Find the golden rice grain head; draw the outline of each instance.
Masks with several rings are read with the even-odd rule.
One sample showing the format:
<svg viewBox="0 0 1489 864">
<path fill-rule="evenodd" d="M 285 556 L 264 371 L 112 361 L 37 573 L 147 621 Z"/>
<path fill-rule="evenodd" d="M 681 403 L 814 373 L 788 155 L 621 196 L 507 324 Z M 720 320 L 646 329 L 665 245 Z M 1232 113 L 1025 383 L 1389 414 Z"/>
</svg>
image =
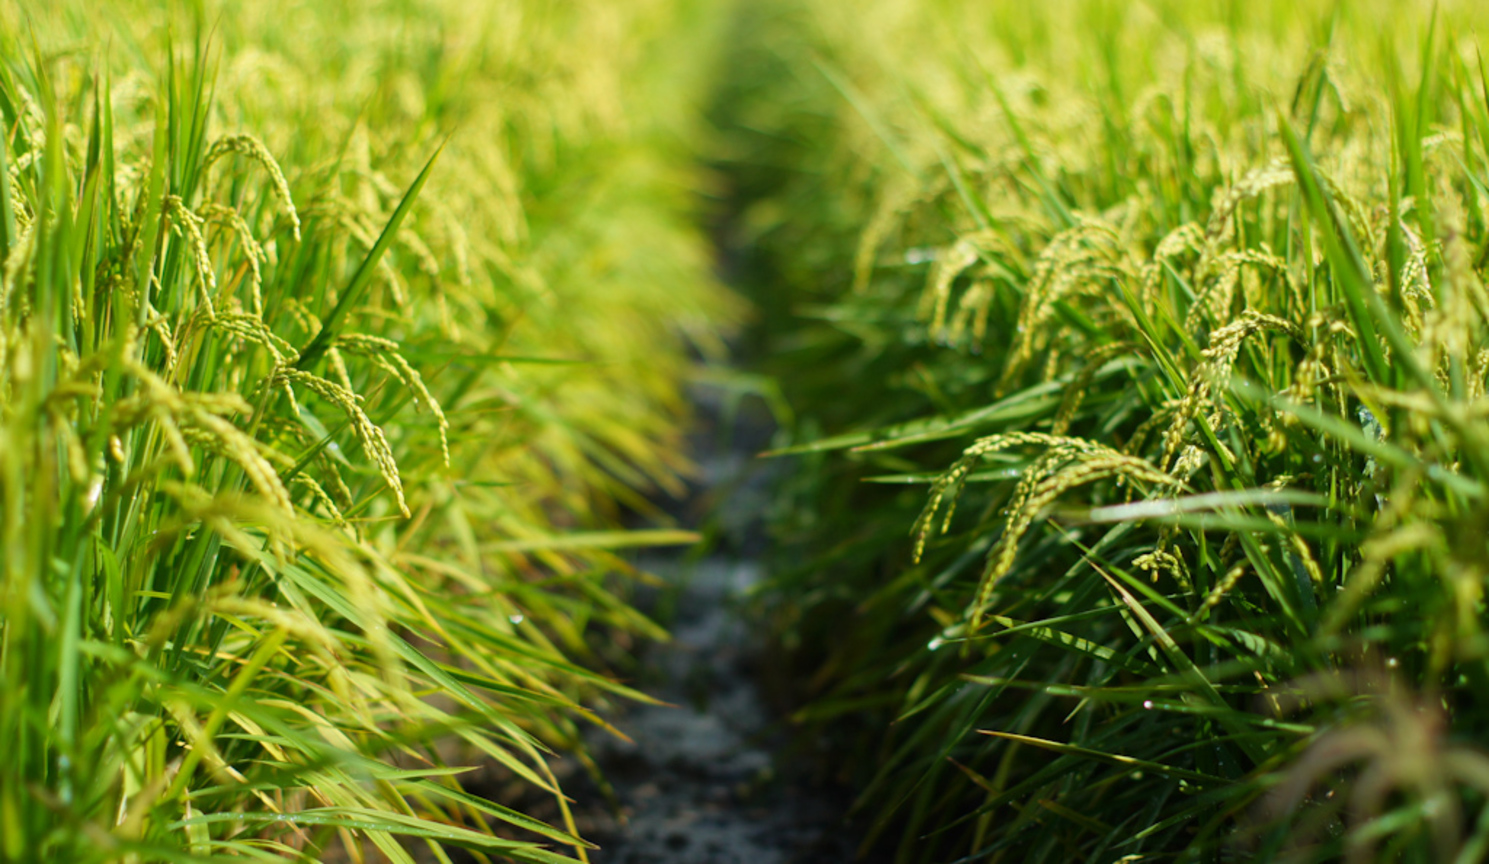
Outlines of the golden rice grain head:
<svg viewBox="0 0 1489 864">
<path fill-rule="evenodd" d="M 167 195 L 163 207 L 163 214 L 170 224 L 173 231 L 184 235 L 198 275 L 201 307 L 209 321 L 215 319 L 216 315 L 213 299 L 217 286 L 216 274 L 210 256 L 203 231 L 204 220 L 183 203 L 179 196 Z"/>
<path fill-rule="evenodd" d="M 1339 384 L 1330 382 L 1336 369 L 1343 368 L 1339 357 L 1340 341 L 1353 341 L 1355 337 L 1352 329 L 1344 322 L 1319 313 L 1309 317 L 1304 326 L 1304 331 L 1318 334 L 1318 338 L 1308 349 L 1303 360 L 1295 367 L 1291 381 L 1280 394 L 1285 400 L 1299 404 L 1308 404 L 1314 400 L 1321 386 L 1327 387 L 1329 392 L 1337 395 Z M 1282 413 L 1278 419 L 1284 426 L 1290 426 L 1297 422 L 1292 414 Z"/>
<path fill-rule="evenodd" d="M 210 320 L 210 327 L 231 334 L 248 342 L 262 346 L 269 351 L 277 364 L 291 364 L 298 359 L 298 351 L 286 340 L 274 333 L 257 314 L 241 313 L 223 313 Z"/>
<path fill-rule="evenodd" d="M 1224 598 L 1230 594 L 1250 567 L 1249 561 L 1242 560 L 1227 570 L 1221 580 L 1216 583 L 1206 595 L 1202 603 L 1202 608 L 1207 611 L 1215 608 Z"/>
<path fill-rule="evenodd" d="M 976 244 L 963 237 L 951 246 L 939 252 L 929 275 L 921 306 L 923 316 L 929 311 L 931 335 L 935 338 L 944 338 L 947 312 L 952 284 L 958 276 L 978 261 L 979 255 Z"/>
<path fill-rule="evenodd" d="M 1142 289 L 1141 298 L 1146 308 L 1153 308 L 1158 302 L 1158 295 L 1166 267 L 1171 266 L 1173 260 L 1187 253 L 1199 253 L 1205 248 L 1205 233 L 1197 223 L 1185 223 L 1167 234 L 1157 245 L 1147 264 L 1143 268 Z"/>
<path fill-rule="evenodd" d="M 271 384 L 288 388 L 295 386 L 303 387 L 342 410 L 346 415 L 356 436 L 386 484 L 393 492 L 400 513 L 406 518 L 412 515 L 406 501 L 396 462 L 382 429 L 371 421 L 361 407 L 361 397 L 346 388 L 312 373 L 290 367 L 280 367 L 274 374 Z"/>
<path fill-rule="evenodd" d="M 438 401 L 427 388 L 420 374 L 400 353 L 398 344 L 392 340 L 381 337 L 357 334 L 342 334 L 334 341 L 337 347 L 370 358 L 378 366 L 398 380 L 413 393 L 416 407 L 426 407 L 436 418 L 444 466 L 448 468 L 450 464 L 450 453 L 448 439 L 449 423 Z"/>
<path fill-rule="evenodd" d="M 1246 338 L 1255 333 L 1270 330 L 1285 332 L 1300 342 L 1306 342 L 1303 332 L 1296 324 L 1278 316 L 1248 309 L 1235 321 L 1213 332 L 1210 337 L 1210 344 L 1201 354 L 1202 360 L 1191 376 L 1188 390 L 1177 407 L 1174 418 L 1164 437 L 1163 451 L 1159 464 L 1167 470 L 1188 433 L 1190 424 L 1202 411 L 1211 407 L 1211 395 L 1216 384 L 1227 380 L 1241 346 Z"/>
<path fill-rule="evenodd" d="M 1134 558 L 1132 564 L 1135 568 L 1149 573 L 1152 581 L 1156 583 L 1162 573 L 1167 572 L 1186 592 L 1192 589 L 1187 567 L 1182 557 L 1175 554 L 1168 548 L 1157 548 L 1152 551 Z"/>
<path fill-rule="evenodd" d="M 313 478 L 302 472 L 295 476 L 293 481 L 294 485 L 303 487 L 310 492 L 314 501 L 320 505 L 331 521 L 338 528 L 348 528 L 348 523 L 342 511 L 336 502 L 323 486 Z"/>
<path fill-rule="evenodd" d="M 239 466 L 256 491 L 274 507 L 288 514 L 293 514 L 293 506 L 289 495 L 274 468 L 260 452 L 258 443 L 229 421 L 208 410 L 192 410 L 188 415 L 183 426 L 183 434 L 190 443 L 228 459 Z"/>
<path fill-rule="evenodd" d="M 289 417 L 271 415 L 260 419 L 259 427 L 274 439 L 288 439 L 288 444 L 270 449 L 265 453 L 272 459 L 285 459 L 285 467 L 295 464 L 295 460 L 282 452 L 285 445 L 296 451 L 306 451 L 319 444 L 321 440 L 302 424 Z M 321 447 L 316 452 L 303 474 L 314 470 L 317 484 L 330 495 L 337 508 L 344 512 L 354 505 L 352 492 L 343 479 L 339 463 Z"/>
<path fill-rule="evenodd" d="M 1202 286 L 1184 319 L 1184 327 L 1191 332 L 1199 331 L 1202 323 L 1212 323 L 1231 318 L 1230 311 L 1235 301 L 1235 290 L 1241 283 L 1244 268 L 1248 266 L 1272 272 L 1280 276 L 1288 288 L 1288 299 L 1294 302 L 1301 299 L 1300 287 L 1293 277 L 1286 261 L 1272 252 L 1264 245 L 1257 249 L 1248 248 L 1227 250 L 1213 257 L 1208 264 Z M 1252 309 L 1264 306 L 1256 298 L 1248 296 L 1246 305 Z"/>
<path fill-rule="evenodd" d="M 334 346 L 327 351 L 328 364 L 336 381 L 348 390 L 355 390 L 342 352 Z"/>
<path fill-rule="evenodd" d="M 165 353 L 165 365 L 162 371 L 167 375 L 173 373 L 179 360 L 179 354 L 175 335 L 167 317 L 145 302 L 144 307 L 145 316 L 143 320 L 143 328 L 130 327 L 134 332 L 130 338 L 132 342 L 136 342 L 141 332 L 148 332 L 155 335 Z"/>
<path fill-rule="evenodd" d="M 1024 445 L 1039 444 L 1046 446 L 1046 452 L 1025 472 L 1015 493 L 1015 500 L 1019 500 L 1019 490 L 1032 481 L 1037 475 L 1037 465 L 1098 446 L 1082 439 L 1066 438 L 1038 432 L 1015 432 L 989 436 L 975 441 L 951 467 L 933 482 L 927 503 L 911 530 L 916 539 L 913 556 L 917 564 L 922 556 L 927 539 L 942 504 L 949 503 L 940 533 L 947 531 L 958 499 L 965 486 L 966 479 L 985 455 Z"/>
<path fill-rule="evenodd" d="M 1231 217 L 1240 204 L 1276 187 L 1293 184 L 1296 179 L 1290 160 L 1285 157 L 1276 157 L 1265 165 L 1251 170 L 1234 185 L 1216 189 L 1211 201 L 1211 211 L 1205 233 L 1211 244 L 1218 243 L 1232 227 Z"/>
<path fill-rule="evenodd" d="M 969 610 L 969 629 L 977 630 L 993 591 L 999 580 L 1011 570 L 1022 538 L 1036 517 L 1068 490 L 1102 480 L 1115 477 L 1165 485 L 1178 485 L 1176 479 L 1141 458 L 1124 455 L 1101 446 L 1100 451 L 1093 451 L 1076 457 L 1060 470 L 1040 480 L 1009 518 L 1002 535 L 990 551 L 974 602 Z"/>
<path fill-rule="evenodd" d="M 267 148 L 255 136 L 244 134 L 221 137 L 210 146 L 203 161 L 202 170 L 205 175 L 215 162 L 228 155 L 241 155 L 259 164 L 269 176 L 272 187 L 281 202 L 291 226 L 293 236 L 296 241 L 301 240 L 301 223 L 282 169 Z"/>
<path fill-rule="evenodd" d="M 26 310 L 12 310 L 21 285 L 32 276 L 31 270 L 36 249 L 36 232 L 32 226 L 27 226 L 21 233 L 19 239 L 11 248 L 4 262 L 3 275 L 0 275 L 0 316 L 17 311 L 23 314 Z"/>
<path fill-rule="evenodd" d="M 266 260 L 264 251 L 241 214 L 236 209 L 213 203 L 209 203 L 200 208 L 200 214 L 206 221 L 222 225 L 231 230 L 238 239 L 243 248 L 245 258 L 250 267 L 250 309 L 254 315 L 263 316 L 262 283 L 262 266 Z"/>
<path fill-rule="evenodd" d="M 1114 226 L 1095 217 L 1078 214 L 1076 224 L 1056 235 L 1040 254 L 1026 289 L 1015 327 L 1013 346 L 1006 360 L 996 392 L 1005 393 L 1026 370 L 1039 346 L 1051 337 L 1053 328 L 1046 326 L 1060 300 L 1084 287 L 1098 285 L 1105 279 L 1123 279 L 1130 275 L 1126 270 L 1120 235 Z"/>
<path fill-rule="evenodd" d="M 979 349 L 985 337 L 991 305 L 994 298 L 994 283 L 986 278 L 977 278 L 959 300 L 957 309 L 946 335 L 947 340 L 953 345 L 960 345 L 966 342 L 975 349 Z"/>
<path fill-rule="evenodd" d="M 304 303 L 295 297 L 286 297 L 281 302 L 281 310 L 288 313 L 291 318 L 304 330 L 308 338 L 312 339 L 319 334 L 322 328 L 322 323 L 318 316 Z"/>
</svg>

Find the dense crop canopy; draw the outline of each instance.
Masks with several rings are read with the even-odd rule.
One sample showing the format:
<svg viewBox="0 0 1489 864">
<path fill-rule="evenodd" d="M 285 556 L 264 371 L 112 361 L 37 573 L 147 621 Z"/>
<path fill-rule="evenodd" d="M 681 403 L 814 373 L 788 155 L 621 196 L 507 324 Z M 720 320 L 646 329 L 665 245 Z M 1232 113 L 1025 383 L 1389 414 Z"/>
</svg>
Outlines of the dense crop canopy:
<svg viewBox="0 0 1489 864">
<path fill-rule="evenodd" d="M 708 276 L 703 244 L 688 218 L 689 84 L 708 37 L 681 3 L 555 9 L 546 3 L 283 3 L 212 4 L 193 15 L 166 4 L 23 3 L 0 13 L 0 527 L 0 861 L 171 861 L 344 855 L 402 861 L 459 847 L 526 862 L 585 856 L 548 763 L 610 697 L 637 695 L 597 669 L 622 655 L 596 632 L 658 633 L 617 591 L 636 572 L 611 549 L 690 539 L 683 532 L 615 532 L 619 511 L 679 482 L 680 383 L 695 349 L 709 350 L 733 306 Z M 555 800 L 556 828 L 461 790 L 458 777 L 479 763 Z"/>
<path fill-rule="evenodd" d="M 1489 107 L 1470 4 L 1115 3 L 880 3 L 775 3 L 751 16 L 764 45 L 738 59 L 775 87 L 739 87 L 728 104 L 751 232 L 778 287 L 760 289 L 771 323 L 763 338 L 783 377 L 803 424 L 789 453 L 799 463 L 777 531 L 795 566 L 776 577 L 781 633 L 814 675 L 799 719 L 857 733 L 880 756 L 860 778 L 873 844 L 898 839 L 898 860 L 1095 861 L 1285 855 L 1301 860 L 1405 854 L 1416 860 L 1480 860 L 1489 835 L 1484 598 L 1489 517 L 1489 295 L 1482 281 L 1489 239 Z"/>
</svg>

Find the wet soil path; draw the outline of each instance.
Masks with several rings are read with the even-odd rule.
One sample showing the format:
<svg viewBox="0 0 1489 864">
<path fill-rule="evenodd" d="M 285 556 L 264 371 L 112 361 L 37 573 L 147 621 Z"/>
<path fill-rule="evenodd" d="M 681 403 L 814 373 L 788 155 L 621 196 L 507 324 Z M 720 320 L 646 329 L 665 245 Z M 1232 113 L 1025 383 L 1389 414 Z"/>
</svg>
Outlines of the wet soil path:
<svg viewBox="0 0 1489 864">
<path fill-rule="evenodd" d="M 853 838 L 842 817 L 848 806 L 844 792 L 816 782 L 782 718 L 771 708 L 761 689 L 763 635 L 748 613 L 749 591 L 762 579 L 760 515 L 768 504 L 768 479 L 753 455 L 768 446 L 757 423 L 720 424 L 726 414 L 709 388 L 698 388 L 694 396 L 708 429 L 694 436 L 701 478 L 683 522 L 707 522 L 715 541 L 708 556 L 693 561 L 685 554 L 650 557 L 637 563 L 666 581 L 666 587 L 641 602 L 673 632 L 672 641 L 645 649 L 639 688 L 669 705 L 634 705 L 612 721 L 634 740 L 629 744 L 597 730 L 588 742 L 614 790 L 621 809 L 586 807 L 583 833 L 602 847 L 590 856 L 594 864 L 798 864 L 852 861 Z"/>
</svg>

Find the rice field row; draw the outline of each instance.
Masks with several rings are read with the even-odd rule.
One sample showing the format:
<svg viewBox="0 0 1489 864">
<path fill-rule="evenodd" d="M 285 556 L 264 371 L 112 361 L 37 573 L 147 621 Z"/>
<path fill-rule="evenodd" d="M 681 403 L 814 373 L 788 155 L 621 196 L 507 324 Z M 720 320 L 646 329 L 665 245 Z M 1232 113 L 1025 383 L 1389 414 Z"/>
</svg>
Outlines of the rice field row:
<svg viewBox="0 0 1489 864">
<path fill-rule="evenodd" d="M 734 242 L 752 250 L 762 362 L 777 373 L 798 421 L 777 455 L 793 461 L 777 497 L 777 563 L 768 599 L 798 697 L 797 722 L 838 742 L 837 772 L 858 789 L 869 849 L 903 861 L 1483 860 L 1489 845 L 1485 564 L 1489 299 L 1482 282 L 1489 237 L 1489 87 L 1475 34 L 1484 12 L 1471 3 L 1169 3 L 786 2 L 741 13 L 755 39 L 734 52 L 721 117 L 741 208 Z"/>
<path fill-rule="evenodd" d="M 651 0 L 624 4 L 278 1 L 266 3 L 19 3 L 0 11 L 0 558 L 0 861 L 448 860 L 462 848 L 491 860 L 588 860 L 548 763 L 616 698 L 644 698 L 621 683 L 629 641 L 661 635 L 626 599 L 640 575 L 619 553 L 630 546 L 692 542 L 683 531 L 619 532 L 619 518 L 681 483 L 682 382 L 696 355 L 713 356 L 738 306 L 712 279 L 707 247 L 692 218 L 692 155 L 714 26 L 695 3 Z M 554 800 L 563 818 L 551 825 L 461 790 L 461 775 L 477 766 Z"/>
</svg>

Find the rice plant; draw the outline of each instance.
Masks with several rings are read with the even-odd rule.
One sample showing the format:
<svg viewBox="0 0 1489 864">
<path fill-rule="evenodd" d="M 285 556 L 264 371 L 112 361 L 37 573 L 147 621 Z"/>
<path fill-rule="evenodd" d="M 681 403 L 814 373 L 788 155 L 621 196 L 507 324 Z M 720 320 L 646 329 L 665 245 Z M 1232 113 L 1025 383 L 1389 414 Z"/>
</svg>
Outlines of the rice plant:
<svg viewBox="0 0 1489 864">
<path fill-rule="evenodd" d="M 716 111 L 736 135 L 726 159 L 740 166 L 744 234 L 759 247 L 767 351 L 803 421 L 782 457 L 796 459 L 776 528 L 784 554 L 769 599 L 781 638 L 805 680 L 798 720 L 876 758 L 843 761 L 842 775 L 859 783 L 870 848 L 891 848 L 896 861 L 1483 860 L 1489 838 L 1489 740 L 1485 740 L 1484 507 L 1489 301 L 1484 289 L 1489 92 L 1473 29 L 1483 14 L 1471 4 L 1139 4 L 807 3 L 750 13 L 759 41 L 738 56 L 778 89 L 737 87 Z"/>
<path fill-rule="evenodd" d="M 613 550 L 690 539 L 683 531 L 616 531 L 616 515 L 679 483 L 680 384 L 695 350 L 712 351 L 735 306 L 714 284 L 687 206 L 691 177 L 676 167 L 693 142 L 687 104 L 711 31 L 687 3 L 560 9 L 539 2 L 157 6 L 23 3 L 0 11 L 0 161 L 0 741 L 0 861 L 413 860 L 465 848 L 483 860 L 587 859 L 548 761 L 614 698 L 643 698 L 603 669 L 622 655 L 606 634 L 662 635 L 625 601 L 623 580 L 642 578 Z M 462 790 L 460 777 L 482 762 L 553 798 L 562 819 L 554 826 Z"/>
</svg>

